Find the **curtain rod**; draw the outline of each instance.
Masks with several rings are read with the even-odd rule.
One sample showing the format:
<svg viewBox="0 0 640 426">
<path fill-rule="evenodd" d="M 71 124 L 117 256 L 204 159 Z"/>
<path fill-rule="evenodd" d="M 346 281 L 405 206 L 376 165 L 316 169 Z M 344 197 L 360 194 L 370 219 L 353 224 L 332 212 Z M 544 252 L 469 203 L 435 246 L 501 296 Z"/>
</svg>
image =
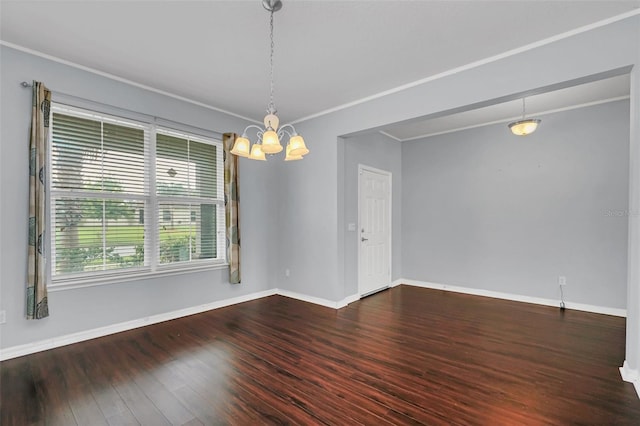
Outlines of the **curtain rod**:
<svg viewBox="0 0 640 426">
<path fill-rule="evenodd" d="M 106 104 L 82 97 L 52 90 L 51 92 L 66 97 L 74 98 L 86 102 L 118 110 L 125 112 L 147 117 L 151 119 L 154 123 L 160 120 L 180 126 L 184 127 L 185 126 L 206 133 L 213 134 L 222 141 L 223 134 L 219 132 L 179 122 L 161 117 L 155 116 L 124 108 Z M 19 84 L 24 88 L 30 88 L 34 85 L 26 81 L 23 81 Z M 124 118 L 132 119 L 128 117 L 121 117 Z M 177 131 L 182 129 L 173 129 Z"/>
</svg>

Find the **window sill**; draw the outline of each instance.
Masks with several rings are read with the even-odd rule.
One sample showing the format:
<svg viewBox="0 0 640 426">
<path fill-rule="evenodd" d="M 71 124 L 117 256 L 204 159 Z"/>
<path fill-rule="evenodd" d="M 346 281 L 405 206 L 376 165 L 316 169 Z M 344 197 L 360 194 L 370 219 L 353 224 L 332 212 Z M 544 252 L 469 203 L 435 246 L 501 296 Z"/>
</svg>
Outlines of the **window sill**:
<svg viewBox="0 0 640 426">
<path fill-rule="evenodd" d="M 167 266 L 159 268 L 155 271 L 143 271 L 124 275 L 120 274 L 77 278 L 56 280 L 48 285 L 48 292 L 54 292 L 89 287 L 130 282 L 177 275 L 217 270 L 226 268 L 230 265 L 227 263 L 216 263 L 214 264 L 200 265 L 185 267 L 173 267 Z"/>
</svg>

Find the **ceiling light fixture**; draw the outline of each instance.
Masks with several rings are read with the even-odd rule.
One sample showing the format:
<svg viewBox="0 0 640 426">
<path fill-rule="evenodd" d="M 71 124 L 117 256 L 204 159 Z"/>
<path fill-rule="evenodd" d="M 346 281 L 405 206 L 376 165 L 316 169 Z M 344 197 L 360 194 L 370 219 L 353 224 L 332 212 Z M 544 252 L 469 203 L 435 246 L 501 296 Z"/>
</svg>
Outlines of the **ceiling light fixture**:
<svg viewBox="0 0 640 426">
<path fill-rule="evenodd" d="M 540 119 L 525 119 L 525 97 L 522 100 L 522 120 L 517 121 L 509 123 L 508 126 L 513 134 L 520 136 L 525 136 L 535 132 L 538 126 L 541 121 Z"/>
<path fill-rule="evenodd" d="M 263 7 L 270 12 L 270 100 L 267 109 L 267 114 L 264 119 L 264 128 L 256 125 L 250 125 L 246 127 L 241 137 L 237 138 L 231 151 L 235 155 L 251 159 L 265 161 L 265 154 L 275 154 L 284 150 L 279 140 L 286 135 L 290 138 L 285 151 L 285 161 L 299 160 L 309 152 L 302 137 L 298 135 L 293 125 L 287 124 L 280 127 L 274 102 L 273 62 L 274 52 L 274 22 L 273 17 L 274 13 L 282 8 L 282 0 L 262 0 Z M 248 129 L 257 129 L 257 140 L 252 147 L 247 135 Z"/>
</svg>

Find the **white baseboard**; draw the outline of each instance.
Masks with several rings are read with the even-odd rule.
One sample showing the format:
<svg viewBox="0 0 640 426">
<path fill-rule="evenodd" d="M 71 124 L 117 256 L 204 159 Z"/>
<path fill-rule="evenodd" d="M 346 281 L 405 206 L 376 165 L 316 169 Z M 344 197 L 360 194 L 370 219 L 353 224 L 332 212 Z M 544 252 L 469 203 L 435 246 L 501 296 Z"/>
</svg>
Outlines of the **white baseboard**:
<svg viewBox="0 0 640 426">
<path fill-rule="evenodd" d="M 621 376 L 624 381 L 629 382 L 633 384 L 639 398 L 640 398 L 640 372 L 636 369 L 631 369 L 628 364 L 626 360 L 625 360 L 622 367 L 619 368 Z"/>
<path fill-rule="evenodd" d="M 426 288 L 443 290 L 494 298 L 535 304 L 549 306 L 559 307 L 559 301 L 556 300 L 520 295 L 473 288 L 462 287 L 407 279 L 400 279 L 393 282 L 392 286 L 403 284 Z M 577 303 L 566 301 L 564 306 L 569 309 L 622 317 L 627 317 L 626 309 L 614 308 L 592 305 Z"/>
<path fill-rule="evenodd" d="M 335 309 L 339 309 L 346 306 L 351 303 L 359 299 L 359 295 L 355 294 L 355 295 L 348 296 L 343 299 L 339 301 L 332 301 L 330 300 L 307 295 L 283 289 L 275 289 L 275 294 L 280 295 L 298 300 L 307 302 Z"/>
<path fill-rule="evenodd" d="M 638 370 L 630 368 L 628 362 L 625 360 L 622 367 L 620 367 L 620 373 L 623 380 L 629 382 L 637 382 L 640 378 L 640 373 Z"/>
<path fill-rule="evenodd" d="M 360 299 L 360 297 L 357 293 L 352 295 L 348 296 L 338 302 L 336 308 L 339 309 L 345 307 L 350 304 Z"/>
<path fill-rule="evenodd" d="M 390 288 L 392 288 L 402 284 L 408 280 L 398 279 L 397 279 L 390 284 Z"/>
<path fill-rule="evenodd" d="M 303 294 L 283 289 L 275 289 L 276 294 L 294 299 L 311 303 L 331 308 L 336 308 L 338 302 L 316 297 Z"/>
<path fill-rule="evenodd" d="M 6 360 L 50 349 L 84 341 L 100 337 L 174 319 L 204 312 L 215 309 L 269 296 L 277 294 L 274 289 L 253 293 L 241 296 L 169 312 L 97 328 L 21 345 L 15 346 L 0 350 L 0 361 Z"/>
</svg>

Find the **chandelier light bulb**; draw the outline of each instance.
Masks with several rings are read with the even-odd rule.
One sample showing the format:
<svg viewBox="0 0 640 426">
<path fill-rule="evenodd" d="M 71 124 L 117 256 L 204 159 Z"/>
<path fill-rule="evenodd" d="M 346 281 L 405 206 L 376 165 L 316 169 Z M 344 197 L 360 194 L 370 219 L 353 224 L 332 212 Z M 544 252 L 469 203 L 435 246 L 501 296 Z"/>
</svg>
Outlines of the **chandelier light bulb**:
<svg viewBox="0 0 640 426">
<path fill-rule="evenodd" d="M 263 151 L 261 145 L 256 143 L 257 144 L 254 144 L 251 150 L 251 152 L 248 158 L 255 160 L 264 161 L 266 161 L 265 153 Z"/>
<path fill-rule="evenodd" d="M 309 151 L 306 146 L 302 137 L 298 135 L 293 135 L 290 139 L 289 143 L 291 155 L 296 156 L 301 156 L 306 155 Z"/>
<path fill-rule="evenodd" d="M 303 159 L 302 155 L 292 155 L 291 152 L 291 144 L 288 144 L 286 150 L 286 155 L 284 161 L 292 161 L 299 160 Z"/>
<path fill-rule="evenodd" d="M 231 151 L 232 154 L 243 157 L 249 157 L 250 153 L 250 143 L 249 139 L 243 136 L 244 137 L 238 137 L 235 142 L 232 150 Z"/>
<path fill-rule="evenodd" d="M 283 148 L 280 143 L 279 138 L 276 132 L 272 130 L 268 130 L 263 134 L 262 141 L 262 151 L 267 154 L 273 154 L 281 152 Z"/>
</svg>

